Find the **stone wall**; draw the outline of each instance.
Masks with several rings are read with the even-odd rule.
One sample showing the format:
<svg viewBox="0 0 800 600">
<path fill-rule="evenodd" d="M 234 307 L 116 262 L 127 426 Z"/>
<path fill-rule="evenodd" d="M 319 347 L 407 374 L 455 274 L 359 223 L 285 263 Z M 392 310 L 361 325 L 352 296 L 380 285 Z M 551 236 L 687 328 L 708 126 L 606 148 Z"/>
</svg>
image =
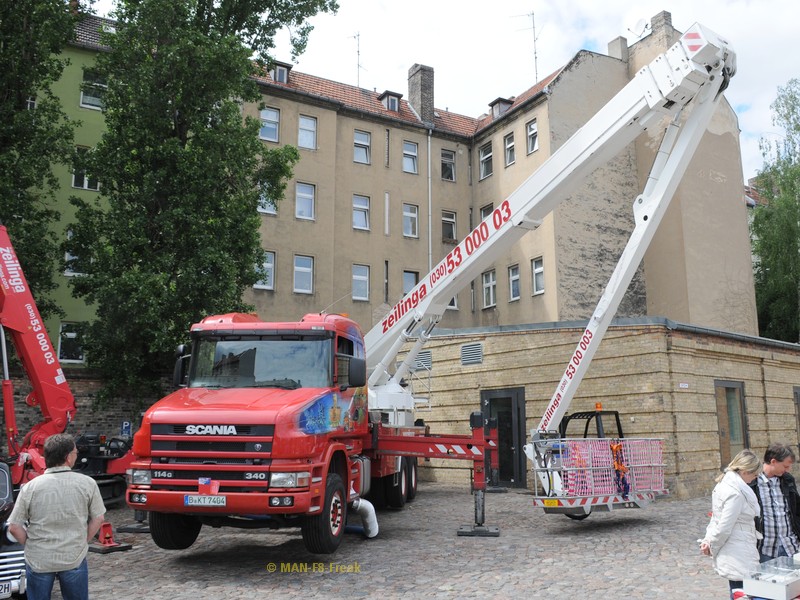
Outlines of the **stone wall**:
<svg viewBox="0 0 800 600">
<path fill-rule="evenodd" d="M 720 438 L 714 382 L 726 380 L 743 384 L 747 442 L 759 455 L 772 440 L 798 444 L 798 429 L 793 386 L 800 386 L 800 348 L 744 336 L 733 336 L 710 330 L 674 327 L 666 322 L 610 327 L 568 412 L 593 409 L 596 402 L 602 402 L 604 409 L 620 411 L 626 437 L 664 438 L 667 484 L 674 496 L 686 498 L 708 495 L 721 465 Z M 558 327 L 436 336 L 426 347 L 432 352 L 432 411 L 420 414 L 434 433 L 469 433 L 468 418 L 471 412 L 480 410 L 480 390 L 525 387 L 526 439 L 538 424 L 584 327 Z M 468 466 L 457 461 L 437 460 L 421 462 L 421 478 L 460 483 L 468 481 Z M 479 342 L 483 347 L 483 364 L 462 366 L 460 360 L 461 346 Z M 529 474 L 528 488 L 534 484 Z"/>
</svg>

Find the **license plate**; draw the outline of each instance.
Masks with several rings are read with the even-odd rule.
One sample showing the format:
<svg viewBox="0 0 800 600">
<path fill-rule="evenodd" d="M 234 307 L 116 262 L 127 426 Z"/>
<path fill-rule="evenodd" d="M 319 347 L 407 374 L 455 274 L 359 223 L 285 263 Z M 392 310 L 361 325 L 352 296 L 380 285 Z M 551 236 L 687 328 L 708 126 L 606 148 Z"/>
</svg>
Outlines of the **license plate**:
<svg viewBox="0 0 800 600">
<path fill-rule="evenodd" d="M 543 502 L 544 506 L 549 507 L 557 507 L 560 505 L 559 504 L 558 500 L 554 499 L 544 499 Z"/>
<path fill-rule="evenodd" d="M 12 589 L 13 589 L 11 581 L 7 581 L 3 582 L 0 582 L 0 598 L 10 598 L 12 593 Z"/>
<path fill-rule="evenodd" d="M 226 506 L 226 496 L 195 495 L 184 495 L 184 506 Z"/>
</svg>

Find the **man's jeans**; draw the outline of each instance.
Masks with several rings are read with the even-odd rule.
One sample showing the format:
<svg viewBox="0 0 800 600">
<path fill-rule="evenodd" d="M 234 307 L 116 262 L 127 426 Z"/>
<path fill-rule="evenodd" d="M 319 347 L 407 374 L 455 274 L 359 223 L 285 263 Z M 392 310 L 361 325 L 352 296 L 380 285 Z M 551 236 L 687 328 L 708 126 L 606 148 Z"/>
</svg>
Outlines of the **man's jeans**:
<svg viewBox="0 0 800 600">
<path fill-rule="evenodd" d="M 88 587 L 88 568 L 86 558 L 78 567 L 67 571 L 47 573 L 36 573 L 26 564 L 26 573 L 27 595 L 28 600 L 50 600 L 55 579 L 58 578 L 62 596 L 64 600 L 89 600 Z"/>
<path fill-rule="evenodd" d="M 779 546 L 777 555 L 773 557 L 774 556 L 769 556 L 764 554 L 759 551 L 760 559 L 761 563 L 783 556 L 788 556 L 783 546 Z"/>
</svg>

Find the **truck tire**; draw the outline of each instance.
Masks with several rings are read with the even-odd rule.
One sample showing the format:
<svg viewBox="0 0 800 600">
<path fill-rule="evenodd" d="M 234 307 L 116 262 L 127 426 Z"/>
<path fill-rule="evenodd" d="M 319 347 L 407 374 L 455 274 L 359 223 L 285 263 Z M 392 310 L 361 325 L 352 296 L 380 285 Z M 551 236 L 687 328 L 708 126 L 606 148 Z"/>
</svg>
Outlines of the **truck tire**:
<svg viewBox="0 0 800 600">
<path fill-rule="evenodd" d="M 344 536 L 347 513 L 347 505 L 344 485 L 340 476 L 336 473 L 328 473 L 325 494 L 325 501 L 320 515 L 306 517 L 301 526 L 303 540 L 306 548 L 311 554 L 330 554 L 336 551 Z"/>
<path fill-rule="evenodd" d="M 386 489 L 385 487 L 386 500 L 388 507 L 396 509 L 402 509 L 406 503 L 408 486 L 408 465 L 406 457 L 403 457 L 400 462 L 400 472 L 395 476 L 388 476 L 384 478 Z"/>
<path fill-rule="evenodd" d="M 174 550 L 186 549 L 192 545 L 198 537 L 202 524 L 198 519 L 187 515 L 153 512 L 149 512 L 149 525 L 151 536 L 156 545 L 163 549 Z"/>
<path fill-rule="evenodd" d="M 407 496 L 406 500 L 411 501 L 416 497 L 417 491 L 417 457 L 407 458 Z"/>
</svg>

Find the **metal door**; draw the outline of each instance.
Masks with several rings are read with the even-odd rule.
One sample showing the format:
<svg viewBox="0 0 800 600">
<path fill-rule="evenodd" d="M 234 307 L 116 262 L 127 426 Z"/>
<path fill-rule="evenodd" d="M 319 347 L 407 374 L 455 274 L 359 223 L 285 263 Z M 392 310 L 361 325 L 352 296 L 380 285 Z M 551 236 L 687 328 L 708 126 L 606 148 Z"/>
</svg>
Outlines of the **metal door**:
<svg viewBox="0 0 800 600">
<path fill-rule="evenodd" d="M 498 486 L 526 488 L 527 460 L 523 451 L 523 447 L 526 442 L 524 387 L 495 390 L 487 390 L 481 391 L 481 405 L 484 418 L 496 418 L 498 425 L 498 441 L 499 477 Z"/>
</svg>

